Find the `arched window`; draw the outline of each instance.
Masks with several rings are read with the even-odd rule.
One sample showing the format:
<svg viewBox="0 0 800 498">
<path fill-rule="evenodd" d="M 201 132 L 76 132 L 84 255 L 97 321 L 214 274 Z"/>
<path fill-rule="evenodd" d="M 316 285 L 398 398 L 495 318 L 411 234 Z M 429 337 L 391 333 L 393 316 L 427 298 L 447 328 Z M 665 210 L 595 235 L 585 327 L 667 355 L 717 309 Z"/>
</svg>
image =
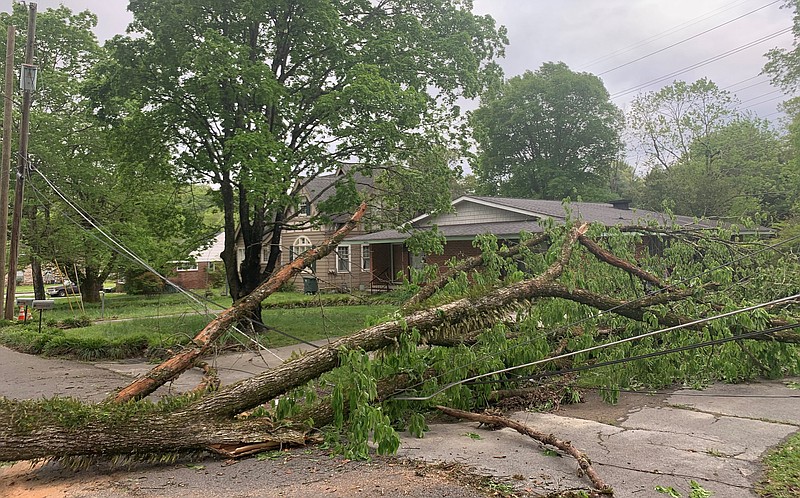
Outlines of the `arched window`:
<svg viewBox="0 0 800 498">
<path fill-rule="evenodd" d="M 311 242 L 309 238 L 305 236 L 301 236 L 296 238 L 294 242 L 290 248 L 290 261 L 292 261 L 299 256 L 304 252 L 312 248 Z M 311 265 L 310 271 L 315 273 L 316 267 L 316 262 Z"/>
</svg>

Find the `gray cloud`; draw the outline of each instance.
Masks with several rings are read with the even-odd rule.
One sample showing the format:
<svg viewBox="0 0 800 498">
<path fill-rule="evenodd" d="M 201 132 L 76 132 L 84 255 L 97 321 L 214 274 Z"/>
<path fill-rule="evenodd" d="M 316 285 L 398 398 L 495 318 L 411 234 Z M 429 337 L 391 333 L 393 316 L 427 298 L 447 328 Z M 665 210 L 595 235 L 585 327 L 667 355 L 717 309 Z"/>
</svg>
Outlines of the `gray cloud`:
<svg viewBox="0 0 800 498">
<path fill-rule="evenodd" d="M 501 63 L 508 77 L 536 69 L 545 61 L 563 61 L 573 69 L 597 74 L 689 37 L 770 3 L 770 0 L 592 0 L 537 1 L 533 0 L 475 0 L 475 13 L 489 15 L 508 28 L 510 44 Z M 751 15 L 651 57 L 601 76 L 609 91 L 613 95 L 728 51 L 791 25 L 792 11 L 778 8 L 784 2 L 778 2 Z M 765 61 L 763 54 L 772 47 L 791 47 L 792 34 L 786 34 L 726 58 L 675 77 L 689 82 L 707 76 L 723 88 L 758 75 Z M 62 3 L 73 10 L 90 10 L 98 15 L 97 38 L 104 40 L 124 31 L 133 16 L 127 11 L 127 0 L 38 0 L 39 8 L 55 7 Z M 776 97 L 767 93 L 774 90 L 763 76 L 731 88 L 732 91 L 763 81 L 760 85 L 740 91 L 738 95 L 746 107 Z M 780 99 L 766 102 L 751 109 L 764 117 L 775 112 Z M 635 93 L 614 98 L 618 105 L 625 107 Z M 672 79 L 651 85 L 643 90 L 653 90 L 670 83 Z M 669 34 L 662 33 L 681 25 L 685 28 Z M 663 35 L 660 39 L 641 44 L 656 35 Z M 603 56 L 607 59 L 589 65 Z"/>
</svg>

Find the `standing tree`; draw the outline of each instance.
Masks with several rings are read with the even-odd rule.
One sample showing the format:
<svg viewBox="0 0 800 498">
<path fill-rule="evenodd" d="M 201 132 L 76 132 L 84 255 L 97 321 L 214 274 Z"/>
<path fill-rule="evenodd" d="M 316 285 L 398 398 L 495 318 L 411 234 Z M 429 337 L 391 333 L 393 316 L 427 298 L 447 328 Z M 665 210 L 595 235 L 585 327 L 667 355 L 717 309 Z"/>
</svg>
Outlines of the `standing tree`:
<svg viewBox="0 0 800 498">
<path fill-rule="evenodd" d="M 131 0 L 129 7 L 133 14 L 132 36 L 116 38 L 109 43 L 117 64 L 104 68 L 105 84 L 96 90 L 106 116 L 117 120 L 136 112 L 163 135 L 163 145 L 186 175 L 218 186 L 224 213 L 225 244 L 222 256 L 233 299 L 245 297 L 274 269 L 280 255 L 281 232 L 289 226 L 299 190 L 317 175 L 335 171 L 342 162 L 357 159 L 357 172 L 368 174 L 391 161 L 412 165 L 420 150 L 439 149 L 459 110 L 453 103 L 460 97 L 473 98 L 499 79 L 500 69 L 491 61 L 502 52 L 506 37 L 490 17 L 472 15 L 470 1 L 360 0 L 301 1 Z M 262 241 L 270 236 L 270 256 L 262 271 Z M 237 261 L 235 245 L 238 233 L 245 245 L 244 261 Z"/>
<path fill-rule="evenodd" d="M 92 32 L 98 19 L 88 11 L 74 13 L 64 6 L 38 14 L 36 61 L 39 66 L 39 87 L 35 93 L 31 119 L 30 167 L 31 171 L 30 183 L 26 186 L 25 221 L 22 232 L 27 254 L 33 267 L 38 297 L 45 297 L 39 264 L 56 260 L 71 279 L 80 283 L 83 299 L 98 302 L 103 282 L 111 272 L 118 271 L 125 262 L 99 231 L 99 227 L 154 264 L 177 259 L 194 248 L 198 224 L 192 211 L 174 201 L 178 187 L 164 151 L 147 146 L 158 139 L 153 131 L 123 126 L 112 128 L 97 118 L 90 101 L 83 94 L 84 87 L 92 84 L 92 68 L 103 60 L 105 54 Z M 24 25 L 27 14 L 25 7 L 17 2 L 11 14 L 0 14 L 0 25 Z"/>
<path fill-rule="evenodd" d="M 577 193 L 588 200 L 608 197 L 610 165 L 617 158 L 621 145 L 619 135 L 622 124 L 622 114 L 610 100 L 608 92 L 599 78 L 591 74 L 573 72 L 564 63 L 547 63 L 534 73 L 529 71 L 507 81 L 499 91 L 484 100 L 471 117 L 480 151 L 474 169 L 483 193 L 546 199 L 560 199 Z"/>
<path fill-rule="evenodd" d="M 679 80 L 657 91 L 639 95 L 632 103 L 627 119 L 628 128 L 639 149 L 644 155 L 644 164 L 647 168 L 658 167 L 669 169 L 677 162 L 690 160 L 699 153 L 709 163 L 713 158 L 713 147 L 704 145 L 706 139 L 710 134 L 736 119 L 739 115 L 734 97 L 728 92 L 720 89 L 715 83 L 704 78 L 690 84 Z"/>
<path fill-rule="evenodd" d="M 790 205 L 795 192 L 787 188 L 785 175 L 787 167 L 784 163 L 782 155 L 784 149 L 779 138 L 766 121 L 752 119 L 737 119 L 689 145 L 690 159 L 677 162 L 669 169 L 654 168 L 646 175 L 642 194 L 641 205 L 657 210 L 666 199 L 678 214 L 723 218 L 749 217 L 760 222 L 767 222 L 785 218 L 787 209 L 787 201 Z"/>
</svg>

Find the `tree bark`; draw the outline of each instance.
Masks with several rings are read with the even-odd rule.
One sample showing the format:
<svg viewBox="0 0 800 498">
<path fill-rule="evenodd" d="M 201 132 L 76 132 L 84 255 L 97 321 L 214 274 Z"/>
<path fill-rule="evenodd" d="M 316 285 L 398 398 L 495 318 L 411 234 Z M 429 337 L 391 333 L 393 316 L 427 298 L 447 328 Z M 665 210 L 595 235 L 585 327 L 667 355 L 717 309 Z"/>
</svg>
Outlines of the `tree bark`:
<svg viewBox="0 0 800 498">
<path fill-rule="evenodd" d="M 604 249 L 598 244 L 585 236 L 581 236 L 578 241 L 601 261 L 605 262 L 613 266 L 620 268 L 633 275 L 662 289 L 666 287 L 659 278 L 640 268 Z"/>
</svg>

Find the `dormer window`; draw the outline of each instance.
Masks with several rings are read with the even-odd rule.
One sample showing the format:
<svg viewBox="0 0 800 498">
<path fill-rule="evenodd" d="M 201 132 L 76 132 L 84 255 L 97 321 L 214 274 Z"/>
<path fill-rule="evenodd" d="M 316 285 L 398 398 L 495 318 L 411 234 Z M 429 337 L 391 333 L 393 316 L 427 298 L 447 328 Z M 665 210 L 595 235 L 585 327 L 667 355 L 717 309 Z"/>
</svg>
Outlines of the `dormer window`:
<svg viewBox="0 0 800 498">
<path fill-rule="evenodd" d="M 304 196 L 301 200 L 298 206 L 298 211 L 297 211 L 299 215 L 307 216 L 311 216 L 311 206 L 308 198 Z"/>
</svg>

